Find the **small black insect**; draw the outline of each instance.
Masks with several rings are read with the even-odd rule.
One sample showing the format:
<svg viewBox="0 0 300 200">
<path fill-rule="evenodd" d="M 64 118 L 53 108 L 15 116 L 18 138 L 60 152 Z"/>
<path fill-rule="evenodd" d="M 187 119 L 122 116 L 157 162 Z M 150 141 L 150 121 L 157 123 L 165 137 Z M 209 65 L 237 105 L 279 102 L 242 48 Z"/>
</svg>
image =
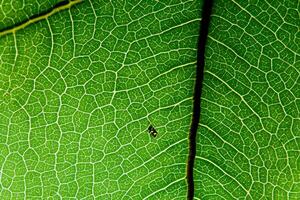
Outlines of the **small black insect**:
<svg viewBox="0 0 300 200">
<path fill-rule="evenodd" d="M 148 132 L 152 135 L 150 136 L 156 137 L 158 133 L 157 132 L 155 128 L 151 125 L 148 127 Z"/>
</svg>

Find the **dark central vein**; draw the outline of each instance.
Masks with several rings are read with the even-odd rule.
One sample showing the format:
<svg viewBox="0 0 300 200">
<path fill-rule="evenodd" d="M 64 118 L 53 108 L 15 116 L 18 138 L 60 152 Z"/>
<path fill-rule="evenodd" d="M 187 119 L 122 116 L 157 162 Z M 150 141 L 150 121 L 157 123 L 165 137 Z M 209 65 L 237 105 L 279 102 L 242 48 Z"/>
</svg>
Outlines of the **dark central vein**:
<svg viewBox="0 0 300 200">
<path fill-rule="evenodd" d="M 198 41 L 197 57 L 196 76 L 195 86 L 194 90 L 193 113 L 192 120 L 189 137 L 189 154 L 187 166 L 187 177 L 188 189 L 187 200 L 193 200 L 194 196 L 194 182 L 193 171 L 196 153 L 196 138 L 200 117 L 201 106 L 200 106 L 204 71 L 205 59 L 205 48 L 207 39 L 211 13 L 212 12 L 213 0 L 204 0 L 202 11 L 202 19 L 200 23 L 200 29 Z"/>
</svg>

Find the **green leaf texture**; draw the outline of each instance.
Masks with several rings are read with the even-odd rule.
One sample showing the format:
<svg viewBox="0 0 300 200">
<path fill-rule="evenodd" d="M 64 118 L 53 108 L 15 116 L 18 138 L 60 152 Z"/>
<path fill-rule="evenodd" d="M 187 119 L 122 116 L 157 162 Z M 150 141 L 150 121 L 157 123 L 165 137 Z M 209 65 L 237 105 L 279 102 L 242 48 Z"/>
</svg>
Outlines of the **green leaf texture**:
<svg viewBox="0 0 300 200">
<path fill-rule="evenodd" d="M 10 27 L 23 22 L 25 20 L 26 20 L 32 16 L 37 15 L 43 12 L 45 12 L 50 8 L 56 4 L 63 1 L 64 0 L 15 0 L 11 1 L 5 0 L 0 0 L 0 30 Z"/>
<path fill-rule="evenodd" d="M 0 37 L 0 199 L 130 199 L 185 199 L 187 191 L 186 177 L 186 164 L 188 153 L 188 135 L 191 118 L 193 88 L 195 77 L 196 49 L 199 25 L 200 2 L 175 0 L 169 1 L 132 1 L 86 0 L 81 3 L 9 34 Z M 154 139 L 147 131 L 150 124 L 154 126 L 158 133 Z M 2 26 L 12 25 L 4 20 Z M 34 12 L 39 8 L 30 4 Z M 15 23 L 18 17 L 10 22 Z"/>
<path fill-rule="evenodd" d="M 124 0 L 85 0 L 50 15 L 44 14 L 62 0 L 2 1 L 0 3 L 0 30 L 6 31 L 7 35 L 0 35 L 0 199 L 145 199 L 186 199 L 187 188 L 186 177 L 186 163 L 188 155 L 188 137 L 191 121 L 193 91 L 195 75 L 197 40 L 202 2 L 198 0 L 152 0 L 146 1 Z M 197 152 L 194 172 L 195 182 L 195 199 L 244 199 L 249 200 L 266 199 L 299 199 L 300 193 L 300 40 L 299 0 L 252 1 L 216 0 L 214 6 L 206 52 L 206 62 L 201 101 L 201 117 L 197 140 Z M 157 131 L 157 136 L 153 137 L 147 131 L 151 124 Z M 25 24 L 34 15 L 38 22 Z"/>
<path fill-rule="evenodd" d="M 219 0 L 215 2 L 206 51 L 206 63 L 203 92 L 202 96 L 200 128 L 198 135 L 195 176 L 196 182 L 196 199 L 254 199 L 276 199 L 280 200 L 300 198 L 300 66 L 300 34 L 299 1 L 290 0 L 284 1 L 275 0 L 271 1 L 231 1 Z"/>
</svg>

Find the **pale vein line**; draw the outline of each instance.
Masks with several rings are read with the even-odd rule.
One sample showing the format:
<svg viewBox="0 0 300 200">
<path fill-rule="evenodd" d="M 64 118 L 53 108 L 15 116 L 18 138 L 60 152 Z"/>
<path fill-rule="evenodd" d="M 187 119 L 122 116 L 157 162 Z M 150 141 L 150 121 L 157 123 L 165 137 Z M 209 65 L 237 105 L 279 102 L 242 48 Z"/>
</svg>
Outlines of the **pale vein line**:
<svg viewBox="0 0 300 200">
<path fill-rule="evenodd" d="M 236 182 L 248 195 L 250 195 L 249 191 L 234 177 L 229 174 L 216 164 L 210 160 L 203 157 L 197 156 L 196 157 L 196 158 L 207 162 L 211 164 L 219 170 L 224 174 Z"/>
<path fill-rule="evenodd" d="M 158 193 L 166 189 L 174 184 L 175 184 L 181 181 L 185 180 L 185 177 L 183 177 L 179 179 L 170 183 L 164 187 L 154 192 L 143 198 L 143 199 L 147 199 L 156 194 L 157 193 Z"/>
<path fill-rule="evenodd" d="M 198 172 L 196 173 L 199 173 L 210 178 L 212 180 L 221 186 L 223 190 L 227 192 L 228 195 L 232 197 L 232 199 L 236 198 L 230 193 L 233 193 L 225 188 L 226 184 L 221 183 L 221 182 L 213 177 L 208 173 L 199 171 L 195 170 L 196 171 Z M 204 196 L 210 196 L 208 195 L 210 194 L 206 195 Z"/>
<path fill-rule="evenodd" d="M 83 1 L 81 0 L 73 0 L 75 1 L 71 1 L 67 4 L 63 6 L 58 7 L 52 10 L 51 12 L 47 13 L 44 15 L 36 17 L 37 18 L 30 19 L 24 23 L 20 24 L 20 25 L 4 31 L 2 32 L 0 32 L 0 37 L 9 34 L 14 33 L 19 30 L 23 29 L 32 24 L 42 20 L 46 19 L 51 16 L 61 11 L 69 8 L 76 4 L 80 3 Z"/>
<path fill-rule="evenodd" d="M 244 153 L 239 150 L 233 145 L 229 142 L 223 138 L 216 132 L 211 128 L 208 126 L 204 124 L 202 124 L 199 126 L 206 128 L 217 136 L 223 143 L 228 145 L 232 148 L 238 153 L 239 153 L 247 158 L 248 160 L 249 162 L 249 157 L 248 159 L 247 157 Z M 242 171 L 243 171 L 240 167 L 239 165 L 238 168 Z"/>
<path fill-rule="evenodd" d="M 212 72 L 211 72 L 207 70 L 206 72 L 210 74 L 214 77 L 216 78 L 229 88 L 229 89 L 241 98 L 241 99 L 245 104 L 253 113 L 253 114 L 257 115 L 255 116 L 261 120 L 259 120 L 261 124 L 262 125 L 261 117 L 260 117 L 258 113 L 255 112 L 252 108 L 247 102 L 244 98 L 243 95 L 241 95 L 236 91 L 228 84 L 227 83 L 227 82 L 220 78 Z"/>
<path fill-rule="evenodd" d="M 276 34 L 268 27 L 260 21 L 254 16 L 246 9 L 242 7 L 239 3 L 234 0 L 231 1 L 235 3 L 233 4 L 235 4 L 242 10 L 248 14 L 254 19 L 262 26 L 269 31 L 274 34 L 277 40 L 284 46 L 292 52 L 293 52 L 297 55 L 300 55 L 300 54 L 299 54 L 293 50 L 291 49 L 279 39 L 278 39 Z"/>
</svg>

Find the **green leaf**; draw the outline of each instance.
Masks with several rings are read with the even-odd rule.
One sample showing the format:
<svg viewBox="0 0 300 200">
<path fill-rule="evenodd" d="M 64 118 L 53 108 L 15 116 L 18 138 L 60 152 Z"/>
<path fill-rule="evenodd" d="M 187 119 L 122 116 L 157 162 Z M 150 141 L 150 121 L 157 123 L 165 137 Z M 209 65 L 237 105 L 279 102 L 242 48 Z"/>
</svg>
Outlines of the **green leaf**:
<svg viewBox="0 0 300 200">
<path fill-rule="evenodd" d="M 195 179 L 196 199 L 289 199 L 300 199 L 300 148 L 299 144 L 300 128 L 300 67 L 299 2 L 291 0 L 285 1 L 276 0 L 271 2 L 263 1 L 225 1 L 219 0 L 215 2 L 206 51 L 206 63 L 204 77 L 204 86 L 202 91 L 200 128 L 198 134 Z"/>
<path fill-rule="evenodd" d="M 108 1 L 86 0 L 79 4 L 75 2 L 52 9 L 55 2 L 47 8 L 40 10 L 35 1 L 29 4 L 32 9 L 27 15 L 38 14 L 33 20 L 28 20 L 18 8 L 15 12 L 17 17 L 9 22 L 3 20 L 0 44 L 0 199 L 163 199 L 185 199 L 187 191 L 186 177 L 186 162 L 188 154 L 188 134 L 191 117 L 193 88 L 195 76 L 196 50 L 199 25 L 200 1 Z M 155 139 L 148 132 L 148 128 L 151 124 L 157 132 Z M 4 12 L 11 13 L 8 7 Z"/>
<path fill-rule="evenodd" d="M 2 0 L 0 3 L 1 8 L 0 9 L 0 30 L 4 29 L 9 27 L 16 26 L 16 24 L 22 23 L 24 20 L 28 20 L 30 18 L 47 11 L 50 8 L 58 3 L 63 2 L 63 0 L 34 0 L 26 1 L 20 0 L 8 1 Z"/>
<path fill-rule="evenodd" d="M 202 0 L 183 1 L 179 0 L 143 1 L 76 0 L 67 2 L 61 0 L 35 1 L 0 1 L 0 199 L 186 199 L 187 190 L 186 169 L 188 154 L 188 136 L 192 117 L 192 103 L 195 75 L 197 42 Z M 195 199 L 297 199 L 300 194 L 300 160 L 299 156 L 300 116 L 300 73 L 299 3 L 293 0 L 265 2 L 261 0 L 248 2 L 216 0 L 214 6 L 206 52 L 206 62 L 201 101 L 201 118 L 197 141 L 197 152 L 194 171 L 195 185 Z"/>
</svg>

